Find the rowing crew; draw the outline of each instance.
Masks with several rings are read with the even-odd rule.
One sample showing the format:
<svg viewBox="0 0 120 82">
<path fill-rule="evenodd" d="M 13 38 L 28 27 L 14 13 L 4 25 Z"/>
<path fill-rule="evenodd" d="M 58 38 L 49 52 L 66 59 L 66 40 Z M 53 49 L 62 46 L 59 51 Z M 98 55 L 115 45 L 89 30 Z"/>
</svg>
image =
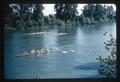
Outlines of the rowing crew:
<svg viewBox="0 0 120 82">
<path fill-rule="evenodd" d="M 56 48 L 48 48 L 46 49 L 34 50 L 34 49 L 29 52 L 24 52 L 24 53 L 20 55 L 16 55 L 18 56 L 31 55 L 36 55 L 40 56 L 38 55 L 49 54 L 51 52 L 56 51 L 60 51 L 62 49 Z"/>
<path fill-rule="evenodd" d="M 23 34 L 26 35 L 39 35 L 37 34 L 44 35 L 50 35 L 48 34 L 57 35 L 64 35 L 68 33 L 58 33 L 46 32 L 35 32 L 37 33 L 33 33 Z"/>
</svg>

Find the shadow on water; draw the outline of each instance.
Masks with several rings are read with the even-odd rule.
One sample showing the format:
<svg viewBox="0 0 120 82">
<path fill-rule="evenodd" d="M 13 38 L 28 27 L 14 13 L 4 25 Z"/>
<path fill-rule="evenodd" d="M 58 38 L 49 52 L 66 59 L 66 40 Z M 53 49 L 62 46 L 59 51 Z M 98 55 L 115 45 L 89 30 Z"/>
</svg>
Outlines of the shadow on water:
<svg viewBox="0 0 120 82">
<path fill-rule="evenodd" d="M 99 69 L 99 67 L 100 63 L 98 62 L 91 62 L 93 63 L 88 63 L 77 66 L 75 66 L 75 69 L 80 70 L 95 70 Z"/>
<path fill-rule="evenodd" d="M 100 62 L 90 62 L 92 63 L 87 63 L 80 65 L 74 67 L 75 70 L 79 70 L 87 72 L 88 70 L 90 72 L 95 71 L 97 73 L 93 75 L 89 75 L 85 77 L 88 78 L 105 78 L 107 77 L 103 75 L 98 72 L 98 70 L 100 67 Z"/>
<path fill-rule="evenodd" d="M 86 78 L 94 78 L 92 77 L 97 78 L 107 78 L 105 76 L 99 74 L 93 75 L 92 75 Z"/>
</svg>

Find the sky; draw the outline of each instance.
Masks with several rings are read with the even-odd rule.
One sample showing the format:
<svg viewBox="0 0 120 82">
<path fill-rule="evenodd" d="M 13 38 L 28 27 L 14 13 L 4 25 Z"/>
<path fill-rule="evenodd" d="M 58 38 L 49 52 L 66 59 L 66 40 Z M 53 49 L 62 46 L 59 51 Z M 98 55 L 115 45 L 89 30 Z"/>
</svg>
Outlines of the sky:
<svg viewBox="0 0 120 82">
<path fill-rule="evenodd" d="M 43 14 L 47 16 L 50 14 L 55 14 L 54 7 L 55 4 L 43 4 L 44 7 Z M 83 9 L 83 6 L 87 4 L 78 4 L 78 5 L 77 9 L 79 14 L 80 14 L 83 12 L 79 9 Z M 116 11 L 116 5 L 114 4 L 105 4 L 108 5 L 112 5 L 114 10 Z M 104 5 L 103 3 L 102 5 Z"/>
</svg>

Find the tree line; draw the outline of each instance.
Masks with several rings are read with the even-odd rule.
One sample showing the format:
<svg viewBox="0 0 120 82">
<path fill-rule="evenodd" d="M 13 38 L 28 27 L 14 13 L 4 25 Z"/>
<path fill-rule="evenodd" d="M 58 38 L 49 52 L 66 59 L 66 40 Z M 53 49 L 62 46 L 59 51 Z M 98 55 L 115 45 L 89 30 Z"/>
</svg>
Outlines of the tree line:
<svg viewBox="0 0 120 82">
<path fill-rule="evenodd" d="M 54 9 L 56 13 L 55 15 L 44 16 L 43 12 L 42 12 L 44 8 L 43 5 L 44 4 L 9 4 L 8 7 L 5 19 L 5 23 L 6 27 L 11 27 L 15 28 L 24 29 L 30 28 L 34 26 L 41 26 L 52 25 L 59 26 L 72 25 L 76 25 L 83 24 L 81 25 L 88 24 L 93 24 L 107 22 L 115 21 L 116 17 L 116 13 L 113 8 L 112 6 L 97 4 L 89 4 L 85 5 L 81 11 L 83 12 L 81 13 L 83 14 L 79 15 L 77 10 L 78 4 L 55 4 Z"/>
</svg>

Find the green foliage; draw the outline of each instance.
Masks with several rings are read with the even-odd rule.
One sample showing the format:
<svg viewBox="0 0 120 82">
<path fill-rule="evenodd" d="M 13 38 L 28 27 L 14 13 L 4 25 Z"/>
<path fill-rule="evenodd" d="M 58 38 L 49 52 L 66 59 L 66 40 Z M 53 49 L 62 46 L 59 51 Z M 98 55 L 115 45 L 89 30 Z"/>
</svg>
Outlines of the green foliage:
<svg viewBox="0 0 120 82">
<path fill-rule="evenodd" d="M 77 24 L 75 20 L 71 21 L 72 26 L 73 25 L 76 25 Z"/>
<path fill-rule="evenodd" d="M 20 29 L 24 29 L 31 28 L 34 26 L 41 27 L 48 25 L 55 25 L 59 26 L 72 25 L 87 24 L 91 24 L 98 23 L 115 21 L 116 17 L 116 12 L 114 11 L 112 6 L 107 6 L 105 5 L 103 6 L 99 4 L 88 4 L 84 6 L 82 10 L 82 14 L 80 15 L 78 15 L 77 6 L 79 5 L 75 4 L 55 4 L 54 8 L 56 12 L 56 14 L 54 15 L 44 16 L 42 10 L 43 12 L 44 6 L 43 8 L 42 4 L 11 4 L 7 6 L 8 8 L 7 13 L 5 18 L 5 22 L 6 26 L 12 27 Z"/>
<path fill-rule="evenodd" d="M 65 26 L 65 22 L 61 20 L 57 19 L 56 20 L 56 25 L 59 26 Z"/>
<path fill-rule="evenodd" d="M 105 48 L 109 53 L 110 51 L 110 55 L 107 57 L 98 56 L 97 59 L 98 61 L 99 59 L 100 64 L 101 62 L 100 69 L 98 71 L 99 73 L 105 75 L 105 76 L 110 78 L 111 77 L 116 77 L 116 71 L 117 73 L 116 64 L 116 41 L 111 34 L 106 33 L 103 35 L 107 35 L 106 34 L 110 36 L 110 40 L 109 40 L 106 42 L 104 42 L 105 46 Z"/>
<path fill-rule="evenodd" d="M 56 4 L 54 7 L 54 8 L 56 12 L 56 18 L 60 19 L 61 20 L 65 20 L 63 21 L 67 22 L 67 20 L 75 20 L 76 16 L 77 12 L 78 14 L 77 7 L 79 5 L 75 4 Z"/>
<path fill-rule="evenodd" d="M 80 18 L 79 19 L 79 20 L 81 24 L 85 24 L 86 23 L 84 14 L 81 14 Z"/>
<path fill-rule="evenodd" d="M 85 17 L 83 13 L 80 17 L 80 23 L 83 24 L 90 24 L 95 23 L 94 18 L 92 17 Z"/>
<path fill-rule="evenodd" d="M 85 20 L 88 25 L 89 23 L 90 25 L 91 21 L 89 17 L 86 17 Z"/>
<path fill-rule="evenodd" d="M 61 26 L 65 26 L 65 22 L 63 20 L 57 19 L 52 15 L 48 15 L 50 16 L 44 16 L 44 24 L 47 25 L 52 25 Z"/>
<path fill-rule="evenodd" d="M 94 17 L 92 15 L 89 19 L 92 24 L 95 23 Z"/>
<path fill-rule="evenodd" d="M 17 20 L 17 26 L 19 29 L 23 29 L 24 26 L 25 28 L 25 23 L 26 23 L 22 18 L 21 20 Z"/>
<path fill-rule="evenodd" d="M 66 24 L 68 25 L 72 25 L 70 20 L 67 20 Z"/>
<path fill-rule="evenodd" d="M 78 20 L 76 20 L 76 26 L 80 25 L 80 21 Z"/>
<path fill-rule="evenodd" d="M 33 17 L 34 21 L 38 22 L 39 24 L 40 26 L 43 21 L 43 15 L 42 10 L 45 8 L 41 5 L 43 4 L 35 4 L 34 7 L 33 13 Z"/>
<path fill-rule="evenodd" d="M 115 11 L 114 11 L 112 6 L 103 6 L 99 4 L 94 5 L 96 4 L 88 4 L 86 5 L 85 5 L 82 11 L 83 13 L 81 17 L 81 20 L 83 20 L 82 24 L 83 23 L 90 24 L 94 23 L 98 23 L 105 22 L 114 21 L 115 20 L 114 16 L 115 18 Z M 84 15 L 84 19 L 83 17 Z"/>
<path fill-rule="evenodd" d="M 51 20 L 49 16 L 44 16 L 44 24 L 47 25 L 51 25 L 51 23 L 52 25 Z"/>
<path fill-rule="evenodd" d="M 6 23 L 12 27 L 15 27 L 21 29 L 25 28 L 26 30 L 29 26 L 30 27 L 33 25 L 37 26 L 41 26 L 43 23 L 43 13 L 42 12 L 43 8 L 42 4 L 12 4 L 8 5 L 8 12 L 9 12 L 6 17 L 5 19 Z"/>
<path fill-rule="evenodd" d="M 56 19 L 55 15 L 51 15 L 51 13 L 49 16 L 51 21 L 51 25 L 55 25 L 56 23 Z"/>
<path fill-rule="evenodd" d="M 106 6 L 106 8 L 105 12 L 106 10 L 105 14 L 107 17 L 108 18 L 112 21 L 114 20 L 114 13 L 115 13 L 112 6 Z"/>
</svg>

